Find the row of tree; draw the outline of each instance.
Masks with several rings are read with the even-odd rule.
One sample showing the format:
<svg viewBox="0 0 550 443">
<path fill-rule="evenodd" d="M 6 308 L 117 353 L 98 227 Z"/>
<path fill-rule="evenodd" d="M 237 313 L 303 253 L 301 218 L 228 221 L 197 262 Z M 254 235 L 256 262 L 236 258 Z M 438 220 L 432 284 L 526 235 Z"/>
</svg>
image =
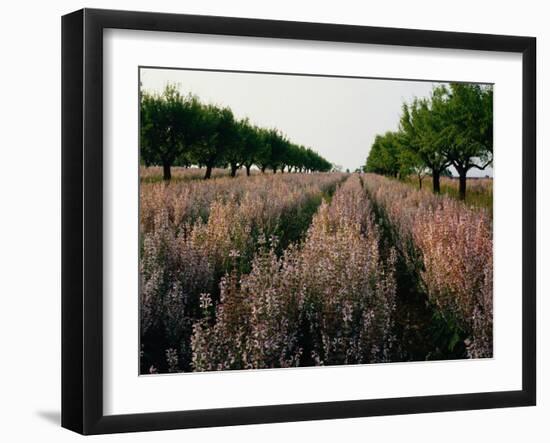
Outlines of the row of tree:
<svg viewBox="0 0 550 443">
<path fill-rule="evenodd" d="M 452 83 L 448 86 L 442 85 L 434 88 L 430 98 L 417 98 L 412 103 L 403 105 L 398 131 L 377 136 L 368 156 L 364 170 L 391 176 L 407 176 L 413 174 L 417 177 L 421 187 L 423 177 L 428 174 L 432 176 L 434 192 L 440 193 L 440 177 L 447 174 L 451 165 L 459 175 L 459 195 L 464 200 L 466 193 L 467 172 L 474 168 L 483 170 L 493 163 L 493 86 L 461 83 Z"/>
<path fill-rule="evenodd" d="M 332 164 L 311 149 L 291 142 L 279 130 L 262 128 L 252 124 L 248 119 L 236 119 L 230 108 L 201 103 L 194 95 L 183 96 L 174 85 L 168 85 L 162 94 L 142 92 L 140 100 L 140 148 L 141 162 L 147 166 L 158 165 L 163 167 L 163 179 L 171 180 L 171 166 L 187 166 L 196 165 L 206 168 L 205 179 L 210 179 L 213 167 L 230 167 L 231 176 L 235 176 L 239 168 L 245 167 L 248 176 L 254 164 L 263 172 L 270 168 L 273 172 L 310 172 L 317 171 L 324 172 L 332 170 Z"/>
</svg>

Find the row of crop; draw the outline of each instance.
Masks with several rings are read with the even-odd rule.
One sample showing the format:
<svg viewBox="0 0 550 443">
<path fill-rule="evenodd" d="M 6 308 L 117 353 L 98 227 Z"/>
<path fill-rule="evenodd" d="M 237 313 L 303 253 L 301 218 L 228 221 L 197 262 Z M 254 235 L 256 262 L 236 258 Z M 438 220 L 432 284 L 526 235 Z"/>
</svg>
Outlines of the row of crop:
<svg viewBox="0 0 550 443">
<path fill-rule="evenodd" d="M 171 181 L 182 181 L 203 179 L 205 174 L 205 168 L 193 167 L 173 166 L 171 169 Z M 140 182 L 145 183 L 154 183 L 163 181 L 163 168 L 159 166 L 151 166 L 147 167 L 142 165 L 139 169 Z M 228 169 L 222 168 L 213 168 L 211 174 L 211 178 L 217 178 L 230 176 Z M 241 171 L 237 175 L 243 175 L 246 173 Z"/>
<path fill-rule="evenodd" d="M 194 325 L 192 344 L 193 358 L 192 369 L 197 371 L 365 363 L 388 361 L 394 340 L 392 333 L 392 316 L 395 306 L 394 254 L 390 253 L 386 259 L 379 253 L 379 235 L 369 202 L 357 176 L 351 176 L 336 192 L 330 203 L 323 203 L 314 218 L 303 243 L 290 245 L 280 257 L 275 253 L 273 244 L 267 241 L 262 251 L 255 256 L 250 274 L 241 275 L 234 270 L 222 278 L 220 299 L 217 304 L 208 293 L 201 296 L 202 320 Z M 234 257 L 236 267 L 240 258 Z"/>
<path fill-rule="evenodd" d="M 251 177 L 221 178 L 204 181 L 193 180 L 167 184 L 161 183 L 142 183 L 140 189 L 140 230 L 143 235 L 156 230 L 156 226 L 163 226 L 167 224 L 176 231 L 188 229 L 200 219 L 207 222 L 213 202 L 226 203 L 235 203 L 243 207 L 251 208 L 252 216 L 261 217 L 263 213 L 264 220 L 273 218 L 282 213 L 285 207 L 293 206 L 296 201 L 306 200 L 321 189 L 328 188 L 344 178 L 346 174 L 331 174 L 318 173 L 314 174 L 305 174 L 255 175 Z"/>
<path fill-rule="evenodd" d="M 141 184 L 141 214 L 140 304 L 142 359 L 142 372 L 153 371 L 152 365 L 163 370 L 164 351 L 171 348 L 170 359 L 179 368 L 186 370 L 190 368 L 191 355 L 190 340 L 193 324 L 204 314 L 200 304 L 201 294 L 208 294 L 216 301 L 219 296 L 219 281 L 230 268 L 239 273 L 249 272 L 254 254 L 265 237 L 278 236 L 284 244 L 297 240 L 306 229 L 323 196 L 331 192 L 345 176 L 338 174 L 256 176 L 248 178 L 222 178 L 204 182 L 200 181 L 173 183 L 167 186 L 163 184 Z M 290 232 L 288 226 L 294 226 L 294 231 Z M 238 268 L 234 266 L 238 256 Z"/>
<path fill-rule="evenodd" d="M 437 312 L 456 333 L 464 343 L 469 357 L 491 357 L 493 350 L 492 330 L 493 320 L 493 256 L 492 223 L 489 211 L 473 209 L 456 200 L 414 189 L 410 186 L 375 174 L 366 174 L 364 185 L 373 201 L 387 219 L 391 232 L 391 240 L 398 250 L 410 272 L 418 275 L 420 285 Z"/>
</svg>

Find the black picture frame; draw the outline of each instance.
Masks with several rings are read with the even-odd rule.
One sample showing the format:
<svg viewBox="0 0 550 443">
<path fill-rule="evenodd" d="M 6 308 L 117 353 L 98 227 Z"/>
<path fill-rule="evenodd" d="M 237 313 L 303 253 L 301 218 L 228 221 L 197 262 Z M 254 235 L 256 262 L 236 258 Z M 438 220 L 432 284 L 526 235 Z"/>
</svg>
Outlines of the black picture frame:
<svg viewBox="0 0 550 443">
<path fill-rule="evenodd" d="M 95 434 L 310 420 L 524 406 L 536 405 L 536 124 L 536 38 L 525 37 L 401 29 L 207 16 L 83 9 L 64 16 L 62 20 L 62 426 L 83 434 Z M 329 402 L 117 415 L 103 415 L 102 273 L 103 259 L 103 150 L 102 146 L 103 128 L 103 30 L 108 28 L 324 41 L 506 52 L 521 54 L 523 67 L 522 90 L 522 206 L 522 390 L 510 391 Z"/>
</svg>

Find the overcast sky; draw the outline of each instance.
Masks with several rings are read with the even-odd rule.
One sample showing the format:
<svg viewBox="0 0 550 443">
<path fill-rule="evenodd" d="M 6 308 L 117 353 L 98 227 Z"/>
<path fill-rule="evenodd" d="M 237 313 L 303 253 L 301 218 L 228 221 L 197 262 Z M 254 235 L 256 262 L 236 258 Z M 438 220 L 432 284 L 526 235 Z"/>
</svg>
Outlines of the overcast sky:
<svg viewBox="0 0 550 443">
<path fill-rule="evenodd" d="M 204 102 L 230 107 L 237 118 L 247 117 L 254 123 L 263 127 L 275 127 L 282 131 L 292 142 L 310 147 L 334 164 L 353 170 L 363 165 L 376 135 L 398 128 L 401 106 L 404 101 L 410 102 L 414 97 L 428 97 L 435 83 L 430 82 L 369 79 L 356 79 L 287 75 L 199 71 L 143 68 L 141 72 L 142 89 L 150 91 L 161 92 L 168 83 L 176 84 L 183 94 L 191 93 L 197 96 Z"/>
</svg>

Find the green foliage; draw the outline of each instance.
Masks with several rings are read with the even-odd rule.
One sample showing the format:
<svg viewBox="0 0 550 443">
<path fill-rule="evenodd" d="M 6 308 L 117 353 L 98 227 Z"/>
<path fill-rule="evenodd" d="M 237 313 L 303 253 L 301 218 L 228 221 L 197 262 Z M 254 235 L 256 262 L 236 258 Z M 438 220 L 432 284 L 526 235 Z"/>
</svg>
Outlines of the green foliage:
<svg viewBox="0 0 550 443">
<path fill-rule="evenodd" d="M 435 103 L 446 123 L 446 127 L 441 132 L 441 137 L 444 148 L 445 155 L 458 172 L 460 179 L 460 187 L 459 192 L 460 198 L 465 199 L 467 172 L 474 167 L 481 170 L 492 164 L 493 156 L 493 117 L 492 112 L 493 94 L 492 87 L 488 87 L 474 84 L 451 84 L 450 89 L 442 87 L 438 90 L 438 99 Z"/>
<path fill-rule="evenodd" d="M 483 169 L 492 162 L 493 140 L 492 110 L 493 96 L 492 88 L 474 84 L 460 84 L 452 83 L 449 89 L 441 86 L 437 91 L 437 101 L 434 97 L 434 107 L 437 106 L 438 112 L 445 121 L 445 126 L 442 130 L 440 135 L 446 156 L 457 170 L 464 168 L 475 167 Z"/>
<path fill-rule="evenodd" d="M 199 116 L 196 126 L 197 136 L 196 141 L 192 148 L 192 157 L 194 161 L 200 165 L 204 165 L 207 169 L 205 178 L 210 178 L 212 169 L 217 166 L 223 166 L 229 161 L 234 159 L 231 155 L 238 152 L 240 145 L 239 132 L 232 111 L 228 108 L 221 108 L 211 105 L 202 106 L 202 111 Z"/>
<path fill-rule="evenodd" d="M 446 124 L 444 117 L 440 114 L 438 109 L 433 109 L 432 100 L 422 99 L 415 99 L 411 105 L 403 104 L 403 112 L 400 123 L 400 129 L 404 143 L 410 151 L 420 158 L 427 168 L 431 169 L 433 174 L 439 174 L 445 170 L 450 164 L 449 160 L 446 156 L 444 150 L 444 141 L 441 136 L 442 131 L 445 130 Z M 433 101 L 436 97 L 436 90 L 433 95 Z"/>
<path fill-rule="evenodd" d="M 196 133 L 195 129 L 196 120 L 199 115 L 199 105 L 195 97 L 183 97 L 174 86 L 168 85 L 162 94 L 150 94 L 146 92 L 141 95 L 140 118 L 141 116 L 140 136 L 141 144 L 140 148 L 141 162 L 148 166 L 153 165 L 160 165 L 164 167 L 164 179 L 170 179 L 170 166 L 176 163 L 185 164 L 189 162 L 189 149 L 195 141 Z"/>
<path fill-rule="evenodd" d="M 248 175 L 252 166 L 256 165 L 263 173 L 268 168 L 277 171 L 324 172 L 332 170 L 332 164 L 311 149 L 293 143 L 277 129 L 260 128 L 250 123 L 248 119 L 237 120 L 229 108 L 202 103 L 194 95 L 182 96 L 174 85 L 168 85 L 161 95 L 142 92 L 140 111 L 141 124 L 140 141 L 140 162 L 146 166 L 157 165 L 163 166 L 165 180 L 171 179 L 170 166 L 189 166 L 194 164 L 206 167 L 205 178 L 210 178 L 213 168 L 230 166 L 233 177 L 238 169 L 245 165 Z"/>
<path fill-rule="evenodd" d="M 400 142 L 399 134 L 392 132 L 387 132 L 383 135 L 377 135 L 370 151 L 366 165 L 365 172 L 370 172 L 392 176 L 397 176 L 401 168 L 400 157 L 403 148 Z"/>
<path fill-rule="evenodd" d="M 409 149 L 401 149 L 398 160 L 399 162 L 399 175 L 402 177 L 413 175 L 418 178 L 421 187 L 422 180 L 428 172 L 429 170 L 424 163 L 419 155 L 413 151 Z"/>
<path fill-rule="evenodd" d="M 376 136 L 363 170 L 391 176 L 401 176 L 416 175 L 421 186 L 423 177 L 428 173 L 432 175 L 434 192 L 440 192 L 440 176 L 450 176 L 448 168 L 453 165 L 459 175 L 459 198 L 464 199 L 466 192 L 466 179 L 468 171 L 473 168 L 482 170 L 492 164 L 493 142 L 493 117 L 492 113 L 493 99 L 493 86 L 459 83 L 452 83 L 448 86 L 443 85 L 435 87 L 430 98 L 415 99 L 410 103 L 403 104 L 399 130 Z"/>
</svg>

